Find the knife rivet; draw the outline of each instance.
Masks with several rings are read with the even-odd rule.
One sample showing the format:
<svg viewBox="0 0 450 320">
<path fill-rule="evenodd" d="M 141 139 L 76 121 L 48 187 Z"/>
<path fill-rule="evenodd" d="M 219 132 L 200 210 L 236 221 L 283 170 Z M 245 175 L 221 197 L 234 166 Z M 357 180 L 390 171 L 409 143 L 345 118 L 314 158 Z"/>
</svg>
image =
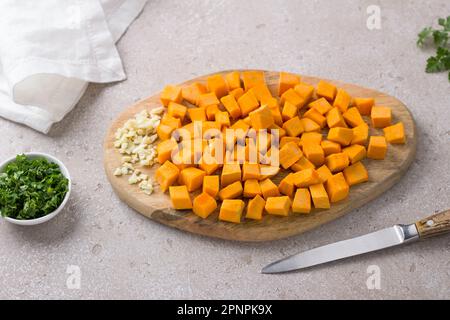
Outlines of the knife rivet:
<svg viewBox="0 0 450 320">
<path fill-rule="evenodd" d="M 426 225 L 430 227 L 434 225 L 434 221 L 433 220 L 429 220 L 425 223 L 428 224 Z"/>
</svg>

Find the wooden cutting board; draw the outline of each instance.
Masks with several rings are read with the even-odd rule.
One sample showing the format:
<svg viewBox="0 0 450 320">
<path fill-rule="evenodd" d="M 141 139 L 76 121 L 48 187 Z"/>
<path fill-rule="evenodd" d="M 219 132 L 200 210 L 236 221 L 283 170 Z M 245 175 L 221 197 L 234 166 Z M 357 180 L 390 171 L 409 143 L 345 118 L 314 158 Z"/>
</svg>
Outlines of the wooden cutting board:
<svg viewBox="0 0 450 320">
<path fill-rule="evenodd" d="M 150 196 L 142 193 L 137 185 L 128 185 L 128 176 L 120 177 L 113 176 L 113 171 L 121 165 L 121 154 L 113 147 L 115 131 L 120 127 L 130 118 L 143 109 L 149 109 L 161 106 L 158 93 L 125 109 L 111 125 L 107 132 L 104 142 L 104 165 L 108 179 L 117 195 L 127 204 L 140 213 L 163 224 L 183 230 L 202 235 L 224 239 L 244 241 L 265 241 L 279 239 L 299 234 L 331 221 L 344 215 L 376 198 L 395 184 L 406 171 L 413 160 L 416 148 L 416 132 L 413 117 L 405 105 L 397 99 L 381 92 L 351 84 L 330 80 L 326 80 L 348 91 L 351 96 L 362 97 L 374 97 L 377 105 L 384 105 L 392 108 L 394 124 L 400 120 L 404 123 L 407 140 L 406 145 L 389 145 L 386 159 L 382 161 L 368 159 L 362 160 L 369 173 L 369 181 L 352 187 L 349 196 L 346 200 L 333 204 L 329 210 L 319 210 L 315 209 L 309 214 L 292 214 L 287 217 L 282 217 L 267 215 L 260 221 L 246 220 L 239 224 L 218 221 L 218 211 L 212 214 L 205 220 L 198 217 L 190 211 L 179 211 L 171 209 L 171 203 L 168 195 L 162 193 L 157 186 L 154 193 Z M 273 94 L 277 95 L 278 72 L 265 71 L 266 82 Z M 302 81 L 315 86 L 321 79 L 314 77 L 302 76 Z M 210 75 L 205 75 L 179 84 L 185 85 L 197 81 L 206 84 L 206 78 Z M 152 169 L 142 168 L 143 172 L 153 177 L 158 166 L 156 164 Z M 371 128 L 371 135 L 377 134 L 382 135 L 382 130 Z M 366 214 L 362 211 L 358 214 Z"/>
</svg>

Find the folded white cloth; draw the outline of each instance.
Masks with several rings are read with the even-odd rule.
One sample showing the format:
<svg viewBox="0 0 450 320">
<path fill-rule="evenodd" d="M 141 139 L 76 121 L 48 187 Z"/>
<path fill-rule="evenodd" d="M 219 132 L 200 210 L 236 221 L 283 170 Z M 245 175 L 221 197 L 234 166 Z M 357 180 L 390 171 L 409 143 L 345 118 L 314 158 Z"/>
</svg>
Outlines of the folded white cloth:
<svg viewBox="0 0 450 320">
<path fill-rule="evenodd" d="M 50 130 L 52 124 L 59 121 L 74 107 L 85 91 L 89 82 L 98 82 L 102 83 L 123 80 L 126 76 L 115 43 L 141 11 L 148 0 L 0 0 L 0 116 L 13 121 L 24 124 L 36 130 L 46 133 Z"/>
</svg>

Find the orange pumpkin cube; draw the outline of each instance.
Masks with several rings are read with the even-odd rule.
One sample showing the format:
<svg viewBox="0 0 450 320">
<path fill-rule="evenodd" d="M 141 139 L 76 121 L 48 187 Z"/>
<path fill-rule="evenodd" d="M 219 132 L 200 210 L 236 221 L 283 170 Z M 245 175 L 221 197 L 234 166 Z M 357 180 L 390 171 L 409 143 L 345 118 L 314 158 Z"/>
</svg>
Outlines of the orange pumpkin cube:
<svg viewBox="0 0 450 320">
<path fill-rule="evenodd" d="M 282 126 L 283 124 L 283 120 L 281 112 L 277 101 L 277 104 L 276 105 L 272 105 L 266 104 L 268 105 L 275 123 L 276 124 L 279 126 Z"/>
<path fill-rule="evenodd" d="M 342 127 L 347 128 L 347 125 L 343 116 L 342 115 L 341 111 L 336 107 L 334 107 L 327 113 L 326 117 L 327 123 L 329 128 Z"/>
<path fill-rule="evenodd" d="M 182 99 L 182 92 L 181 87 L 171 85 L 167 85 L 163 90 L 160 96 L 161 103 L 165 106 L 167 107 L 170 101 L 171 102 L 172 101 L 177 103 L 181 103 Z"/>
<path fill-rule="evenodd" d="M 300 143 L 301 139 L 298 137 L 285 136 L 280 139 L 279 147 L 280 149 L 286 144 L 290 142 L 294 142 L 298 145 Z"/>
<path fill-rule="evenodd" d="M 375 101 L 374 98 L 367 98 L 355 97 L 353 100 L 353 102 L 354 106 L 358 109 L 361 115 L 369 115 L 371 114 L 371 110 L 374 105 Z"/>
<path fill-rule="evenodd" d="M 249 113 L 249 115 L 252 127 L 257 130 L 270 128 L 274 123 L 274 119 L 273 118 L 272 113 L 267 105 L 264 105 Z"/>
<path fill-rule="evenodd" d="M 288 169 L 290 167 L 296 162 L 303 156 L 302 152 L 299 147 L 297 143 L 293 142 L 287 142 L 279 151 L 279 160 L 280 164 L 284 169 Z"/>
<path fill-rule="evenodd" d="M 298 108 L 293 104 L 288 101 L 287 100 L 284 104 L 281 114 L 282 116 L 282 120 L 285 121 L 289 120 L 297 116 L 298 114 Z"/>
<path fill-rule="evenodd" d="M 371 136 L 370 138 L 368 147 L 367 152 L 367 157 L 373 159 L 380 160 L 384 159 L 387 151 L 387 143 L 385 137 L 381 136 Z"/>
<path fill-rule="evenodd" d="M 349 106 L 351 101 L 351 97 L 346 91 L 342 89 L 338 89 L 337 92 L 333 105 L 333 106 L 338 108 L 341 112 L 345 113 L 347 110 Z"/>
<path fill-rule="evenodd" d="M 159 124 L 156 131 L 158 136 L 161 140 L 166 140 L 171 138 L 172 133 L 176 128 L 167 125 L 161 124 Z"/>
<path fill-rule="evenodd" d="M 295 186 L 293 178 L 293 173 L 290 173 L 280 181 L 278 188 L 280 193 L 290 197 L 292 198 L 294 196 Z"/>
<path fill-rule="evenodd" d="M 353 137 L 351 143 L 352 144 L 358 144 L 365 145 L 367 141 L 369 134 L 369 128 L 367 124 L 365 123 L 352 128 L 353 133 Z"/>
<path fill-rule="evenodd" d="M 347 124 L 348 123 L 351 127 L 355 127 L 362 124 L 366 124 L 365 123 L 360 113 L 357 108 L 353 107 L 351 108 L 349 108 L 343 115 L 344 118 Z"/>
<path fill-rule="evenodd" d="M 304 132 L 301 137 L 300 144 L 301 145 L 305 144 L 306 143 L 312 143 L 321 144 L 322 138 L 323 138 L 321 133 L 317 132 Z"/>
<path fill-rule="evenodd" d="M 320 178 L 318 174 L 315 169 L 309 168 L 310 169 L 305 169 L 294 173 L 293 176 L 294 184 L 298 187 L 307 187 L 311 185 L 316 184 L 320 182 Z"/>
<path fill-rule="evenodd" d="M 349 191 L 349 186 L 346 181 L 342 172 L 340 172 L 330 177 L 329 177 L 326 183 L 326 188 L 329 198 L 329 199 L 332 203 L 340 201 L 348 197 Z"/>
<path fill-rule="evenodd" d="M 231 222 L 236 223 L 240 223 L 241 218 L 243 210 L 244 210 L 245 204 L 242 200 L 234 199 L 227 199 L 222 202 L 222 203 L 219 214 L 219 219 L 223 221 Z"/>
<path fill-rule="evenodd" d="M 350 146 L 343 149 L 342 152 L 346 154 L 347 155 L 349 159 L 351 164 L 355 163 L 365 158 L 366 156 L 366 148 L 361 145 L 355 144 Z"/>
<path fill-rule="evenodd" d="M 278 94 L 281 97 L 283 93 L 289 89 L 293 88 L 297 85 L 300 84 L 300 76 L 295 75 L 290 73 L 282 72 L 279 73 Z"/>
<path fill-rule="evenodd" d="M 324 152 L 324 155 L 327 156 L 334 153 L 340 153 L 341 151 L 341 145 L 338 143 L 332 141 L 326 140 L 325 140 L 321 142 L 321 146 Z"/>
<path fill-rule="evenodd" d="M 307 158 L 303 156 L 295 163 L 289 168 L 295 172 L 296 172 L 307 169 L 314 169 L 315 167 Z"/>
<path fill-rule="evenodd" d="M 302 144 L 302 149 L 304 154 L 308 160 L 312 162 L 315 166 L 319 166 L 323 164 L 325 159 L 325 155 L 323 150 L 320 144 L 312 143 L 305 143 L 307 144 Z"/>
<path fill-rule="evenodd" d="M 246 214 L 246 218 L 257 220 L 261 220 L 264 209 L 266 202 L 260 195 L 256 195 L 255 197 L 248 202 L 247 210 Z"/>
<path fill-rule="evenodd" d="M 201 94 L 207 93 L 207 91 L 206 87 L 202 84 L 198 82 L 196 82 L 182 88 L 182 98 L 190 103 L 194 105 L 198 105 L 198 100 Z"/>
<path fill-rule="evenodd" d="M 280 103 L 283 104 L 286 102 L 290 102 L 292 104 L 299 110 L 306 104 L 306 100 L 299 95 L 297 93 L 294 89 L 290 88 L 282 94 L 280 99 Z"/>
<path fill-rule="evenodd" d="M 178 180 L 180 184 L 186 185 L 189 192 L 191 192 L 198 189 L 202 186 L 203 180 L 203 179 L 206 174 L 203 170 L 193 167 L 189 167 L 182 170 L 181 171 Z"/>
<path fill-rule="evenodd" d="M 176 182 L 178 178 L 179 174 L 180 171 L 176 165 L 169 161 L 165 161 L 164 164 L 159 167 L 156 171 L 155 176 L 156 180 L 159 184 L 162 192 L 164 192 L 168 190 L 168 188 Z"/>
<path fill-rule="evenodd" d="M 256 179 L 249 179 L 244 181 L 244 187 L 243 196 L 246 198 L 252 198 L 258 195 L 262 195 L 262 193 L 260 185 L 258 180 Z"/>
<path fill-rule="evenodd" d="M 202 188 L 203 193 L 208 193 L 211 197 L 216 198 L 218 194 L 219 190 L 219 176 L 217 175 L 207 175 L 209 176 L 204 176 L 203 181 L 203 190 Z"/>
<path fill-rule="evenodd" d="M 349 186 L 351 186 L 364 182 L 368 181 L 368 173 L 366 169 L 362 163 L 360 162 L 356 162 L 343 170 L 343 173 L 346 180 Z"/>
<path fill-rule="evenodd" d="M 242 167 L 242 180 L 254 179 L 258 179 L 260 174 L 259 164 L 258 163 L 254 163 L 244 162 L 243 166 Z"/>
<path fill-rule="evenodd" d="M 268 197 L 266 200 L 265 209 L 267 213 L 275 215 L 288 216 L 290 209 L 291 205 L 291 201 L 289 197 L 287 196 L 279 196 L 275 197 Z"/>
<path fill-rule="evenodd" d="M 374 128 L 383 128 L 391 125 L 391 121 L 392 117 L 391 108 L 382 106 L 373 106 L 371 112 L 371 118 L 372 124 Z"/>
<path fill-rule="evenodd" d="M 157 145 L 158 163 L 162 164 L 166 161 L 171 159 L 172 151 L 177 148 L 177 142 L 173 139 L 169 139 L 161 142 Z"/>
<path fill-rule="evenodd" d="M 217 113 L 220 112 L 218 105 L 210 105 L 206 107 L 205 106 L 205 110 L 206 116 L 209 121 L 214 121 Z"/>
<path fill-rule="evenodd" d="M 207 193 L 202 193 L 193 199 L 193 212 L 197 215 L 204 219 L 208 217 L 217 207 L 217 203 L 216 200 Z"/>
<path fill-rule="evenodd" d="M 315 109 L 321 114 L 323 115 L 327 113 L 333 108 L 331 104 L 324 98 L 320 98 L 316 100 L 310 103 L 309 102 L 309 107 Z"/>
<path fill-rule="evenodd" d="M 209 92 L 213 92 L 216 96 L 216 97 L 220 99 L 222 97 L 228 94 L 228 88 L 226 83 L 224 79 L 220 74 L 218 74 L 207 77 L 207 87 Z"/>
<path fill-rule="evenodd" d="M 231 91 L 236 89 L 241 88 L 240 75 L 241 74 L 237 71 L 232 71 L 234 72 L 230 72 L 225 75 L 225 80 L 227 84 L 228 90 Z"/>
<path fill-rule="evenodd" d="M 266 85 L 265 83 L 259 83 L 252 87 L 249 91 L 251 91 L 257 99 L 262 104 L 267 101 L 268 101 L 273 98 L 271 93 L 269 89 Z"/>
<path fill-rule="evenodd" d="M 305 132 L 317 132 L 319 133 L 321 129 L 319 124 L 318 124 L 314 121 L 308 118 L 302 118 L 300 119 L 303 126 Z"/>
<path fill-rule="evenodd" d="M 239 163 L 225 163 L 223 166 L 221 178 L 221 186 L 224 187 L 234 182 L 242 180 L 241 179 L 241 169 Z"/>
<path fill-rule="evenodd" d="M 226 111 L 220 111 L 215 114 L 215 121 L 220 125 L 221 129 L 224 127 L 229 127 L 231 123 L 230 122 L 229 113 Z"/>
<path fill-rule="evenodd" d="M 322 97 L 328 100 L 329 101 L 333 101 L 336 95 L 337 89 L 335 88 L 337 87 L 332 84 L 328 82 L 322 80 L 318 83 L 317 87 L 317 91 L 316 89 L 317 96 Z"/>
<path fill-rule="evenodd" d="M 230 95 L 232 95 L 236 100 L 240 98 L 244 93 L 244 89 L 242 88 L 237 88 L 235 89 L 231 91 L 230 90 Z"/>
<path fill-rule="evenodd" d="M 245 91 L 247 91 L 253 87 L 258 84 L 263 83 L 265 84 L 265 80 L 264 73 L 261 71 L 245 71 L 241 73 L 243 74 L 242 75 L 244 86 Z"/>
<path fill-rule="evenodd" d="M 198 121 L 202 121 L 202 122 L 207 120 L 205 108 L 198 107 L 196 108 L 190 108 L 187 110 L 190 118 L 192 122 Z"/>
<path fill-rule="evenodd" d="M 392 144 L 404 144 L 406 140 L 405 132 L 403 123 L 402 122 L 398 122 L 397 124 L 386 127 L 383 129 L 385 137 L 387 141 L 388 142 Z"/>
<path fill-rule="evenodd" d="M 179 210 L 192 209 L 193 205 L 188 191 L 186 186 L 170 186 L 169 189 L 169 193 L 173 208 Z"/>
<path fill-rule="evenodd" d="M 283 128 L 290 137 L 296 137 L 303 133 L 304 129 L 303 124 L 301 120 L 298 116 L 296 116 L 288 120 L 283 124 Z"/>
<path fill-rule="evenodd" d="M 182 125 L 181 119 L 172 117 L 167 113 L 165 113 L 161 119 L 161 124 L 167 125 L 174 128 L 180 128 Z"/>
<path fill-rule="evenodd" d="M 225 108 L 231 116 L 234 119 L 238 119 L 241 115 L 241 110 L 236 100 L 235 96 L 234 96 L 230 94 L 221 98 L 221 101 Z"/>
<path fill-rule="evenodd" d="M 294 87 L 294 89 L 298 95 L 300 95 L 305 101 L 305 103 L 309 102 L 311 99 L 313 95 L 314 91 L 314 86 L 304 83 L 300 83 Z"/>
<path fill-rule="evenodd" d="M 319 124 L 320 128 L 323 129 L 327 123 L 327 118 L 322 115 L 317 109 L 313 108 L 311 108 L 303 114 L 304 119 L 305 118 L 308 118 Z"/>
<path fill-rule="evenodd" d="M 325 161 L 327 166 L 330 170 L 333 173 L 341 171 L 349 165 L 349 160 L 347 154 L 343 153 L 336 153 L 330 155 L 326 157 Z"/>
<path fill-rule="evenodd" d="M 238 103 L 241 111 L 242 116 L 246 116 L 252 111 L 258 108 L 259 104 L 259 103 L 253 92 L 250 91 L 245 93 L 238 99 Z"/>
<path fill-rule="evenodd" d="M 214 92 L 208 92 L 210 93 L 201 94 L 198 99 L 198 107 L 203 108 L 205 108 L 210 105 L 218 105 L 220 102 Z"/>
<path fill-rule="evenodd" d="M 309 190 L 306 188 L 300 188 L 296 190 L 294 198 L 292 204 L 292 212 L 297 213 L 310 213 L 311 209 L 311 196 Z"/>
<path fill-rule="evenodd" d="M 280 195 L 277 185 L 276 185 L 268 178 L 260 182 L 261 191 L 264 198 L 266 199 L 269 197 L 275 197 Z"/>
<path fill-rule="evenodd" d="M 221 200 L 229 199 L 233 199 L 238 197 L 242 195 L 243 191 L 242 183 L 239 180 L 228 185 L 219 191 L 218 195 Z"/>
<path fill-rule="evenodd" d="M 278 166 L 266 165 L 260 165 L 260 176 L 259 180 L 262 181 L 268 178 L 271 178 L 278 174 L 280 170 L 280 167 Z"/>
<path fill-rule="evenodd" d="M 168 109 L 167 113 L 171 116 L 175 118 L 179 118 L 182 122 L 183 121 L 187 111 L 187 107 L 183 105 L 171 101 L 168 105 Z"/>
<path fill-rule="evenodd" d="M 325 209 L 329 209 L 330 207 L 330 203 L 328 195 L 323 184 L 320 183 L 309 186 L 309 190 L 311 195 L 312 200 L 314 204 L 315 208 Z"/>
<path fill-rule="evenodd" d="M 332 173 L 330 170 L 326 165 L 322 165 L 320 168 L 316 169 L 316 171 L 318 174 L 320 178 L 320 182 L 323 183 L 325 183 L 328 179 L 331 175 L 332 177 Z"/>
<path fill-rule="evenodd" d="M 352 140 L 353 136 L 353 132 L 352 129 L 339 127 L 334 127 L 336 128 L 331 128 L 328 133 L 327 139 L 341 144 L 342 146 L 346 146 L 350 144 Z"/>
</svg>

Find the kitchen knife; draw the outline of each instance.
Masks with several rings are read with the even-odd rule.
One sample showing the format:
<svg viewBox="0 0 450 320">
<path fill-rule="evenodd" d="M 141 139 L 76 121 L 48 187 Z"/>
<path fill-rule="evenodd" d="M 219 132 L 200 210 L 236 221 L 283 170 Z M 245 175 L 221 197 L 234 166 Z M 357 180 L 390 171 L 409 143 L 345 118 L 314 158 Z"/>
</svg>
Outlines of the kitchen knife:
<svg viewBox="0 0 450 320">
<path fill-rule="evenodd" d="M 261 272 L 264 273 L 277 273 L 286 272 L 309 267 L 357 255 L 400 245 L 415 241 L 420 239 L 424 239 L 450 232 L 450 209 L 434 215 L 409 225 L 397 225 L 358 237 L 330 244 L 297 254 L 288 257 L 272 263 L 264 267 Z"/>
</svg>

